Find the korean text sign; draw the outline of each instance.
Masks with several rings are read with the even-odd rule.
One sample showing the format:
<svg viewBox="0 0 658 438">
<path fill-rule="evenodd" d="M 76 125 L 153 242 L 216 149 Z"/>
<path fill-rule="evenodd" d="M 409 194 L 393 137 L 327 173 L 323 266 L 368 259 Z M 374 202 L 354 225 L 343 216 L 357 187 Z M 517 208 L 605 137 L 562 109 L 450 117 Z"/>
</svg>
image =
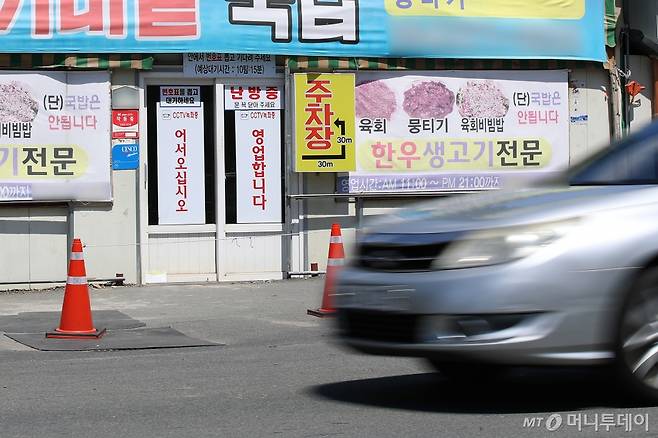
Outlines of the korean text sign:
<svg viewBox="0 0 658 438">
<path fill-rule="evenodd" d="M 282 94 L 280 89 L 276 86 L 244 85 L 233 85 L 225 87 L 225 97 L 224 101 L 226 110 L 278 110 L 282 108 Z"/>
<path fill-rule="evenodd" d="M 134 138 L 132 139 L 139 138 L 139 110 L 112 110 L 112 139 Z"/>
<path fill-rule="evenodd" d="M 236 147 L 237 198 L 237 222 L 241 224 L 248 223 L 281 223 L 281 122 L 279 110 L 263 111 L 259 110 L 247 111 L 235 111 Z"/>
<path fill-rule="evenodd" d="M 184 76 L 190 77 L 276 77 L 276 69 L 275 56 L 271 55 L 249 54 L 239 54 L 217 53 L 187 53 L 183 55 Z"/>
<path fill-rule="evenodd" d="M 158 212 L 160 225 L 190 224 L 205 224 L 206 219 L 205 212 L 204 115 L 204 107 L 200 97 L 200 86 L 161 86 L 160 91 L 160 100 L 158 104 L 157 135 L 158 149 L 157 154 L 158 170 Z"/>
<path fill-rule="evenodd" d="M 357 192 L 470 190 L 493 189 L 551 175 L 567 168 L 569 160 L 569 117 L 567 71 L 472 71 L 468 72 L 437 72 L 418 74 L 367 73 L 359 75 L 356 91 L 357 149 L 356 157 L 357 167 L 341 191 Z"/>
<path fill-rule="evenodd" d="M 0 8 L 0 28 L 6 52 L 168 53 L 203 52 L 329 56 L 383 56 L 463 58 L 547 58 L 605 61 L 604 4 L 603 0 L 535 0 L 523 2 L 516 0 L 347 0 L 337 1 L 291 0 L 281 1 L 257 0 L 5 0 Z"/>
<path fill-rule="evenodd" d="M 108 72 L 78 73 L 68 73 L 2 72 L 0 76 L 0 201 L 110 201 L 112 197 L 110 171 L 110 91 L 109 76 Z"/>
<path fill-rule="evenodd" d="M 343 172 L 355 169 L 354 80 L 354 74 L 296 74 L 294 78 L 295 90 L 295 128 L 296 150 L 296 172 Z"/>
</svg>

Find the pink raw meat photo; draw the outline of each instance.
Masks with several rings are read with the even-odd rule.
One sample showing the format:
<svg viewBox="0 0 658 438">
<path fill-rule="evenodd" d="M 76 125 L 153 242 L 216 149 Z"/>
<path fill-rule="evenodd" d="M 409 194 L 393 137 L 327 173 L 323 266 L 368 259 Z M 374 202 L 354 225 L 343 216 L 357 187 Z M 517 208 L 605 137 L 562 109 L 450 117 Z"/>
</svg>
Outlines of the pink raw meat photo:
<svg viewBox="0 0 658 438">
<path fill-rule="evenodd" d="M 7 84 L 0 84 L 0 123 L 17 122 L 30 122 L 34 120 L 38 112 L 38 104 L 22 84 L 16 81 L 13 81 Z"/>
<path fill-rule="evenodd" d="M 457 97 L 457 104 L 461 117 L 482 118 L 499 118 L 503 117 L 507 114 L 509 107 L 509 100 L 493 80 L 485 80 L 483 81 L 468 81 L 466 85 L 460 88 Z"/>
<path fill-rule="evenodd" d="M 380 80 L 363 83 L 357 86 L 355 91 L 356 105 L 356 116 L 359 118 L 365 118 L 374 119 L 379 118 L 390 119 L 392 115 L 397 109 L 397 104 L 395 94 L 385 82 Z"/>
<path fill-rule="evenodd" d="M 411 88 L 407 89 L 404 93 L 404 101 L 403 106 L 405 111 L 410 117 L 426 119 L 433 118 L 442 119 L 452 112 L 455 100 L 454 93 L 441 82 L 437 81 L 425 81 L 414 83 Z"/>
</svg>

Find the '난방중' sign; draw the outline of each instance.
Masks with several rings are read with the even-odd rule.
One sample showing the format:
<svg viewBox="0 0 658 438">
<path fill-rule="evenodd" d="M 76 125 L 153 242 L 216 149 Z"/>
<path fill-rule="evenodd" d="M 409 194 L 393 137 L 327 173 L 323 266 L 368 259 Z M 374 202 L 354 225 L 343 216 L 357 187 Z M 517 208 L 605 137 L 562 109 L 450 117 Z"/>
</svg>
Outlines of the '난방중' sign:
<svg viewBox="0 0 658 438">
<path fill-rule="evenodd" d="M 234 85 L 230 86 L 225 86 L 225 110 L 278 110 L 282 108 L 281 90 L 276 86 L 244 85 Z"/>
<path fill-rule="evenodd" d="M 109 76 L 107 72 L 71 73 L 1 72 L 0 77 L 0 201 L 108 201 L 112 199 L 110 176 L 110 91 Z"/>
<path fill-rule="evenodd" d="M 296 172 L 341 172 L 355 170 L 355 160 L 354 74 L 296 74 L 294 78 L 295 90 L 295 127 L 296 149 Z"/>
</svg>

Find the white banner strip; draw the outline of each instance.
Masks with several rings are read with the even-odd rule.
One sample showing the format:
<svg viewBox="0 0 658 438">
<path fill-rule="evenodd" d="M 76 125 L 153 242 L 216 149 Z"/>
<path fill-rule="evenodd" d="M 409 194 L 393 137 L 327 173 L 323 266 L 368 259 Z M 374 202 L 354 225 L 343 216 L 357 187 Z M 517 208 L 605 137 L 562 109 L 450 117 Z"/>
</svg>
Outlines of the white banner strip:
<svg viewBox="0 0 658 438">
<path fill-rule="evenodd" d="M 328 259 L 327 266 L 343 266 L 344 264 L 344 259 L 330 259 L 332 258 Z"/>
<path fill-rule="evenodd" d="M 87 278 L 85 277 L 74 277 L 68 276 L 67 279 L 67 284 L 74 285 L 83 285 L 87 284 Z"/>
</svg>

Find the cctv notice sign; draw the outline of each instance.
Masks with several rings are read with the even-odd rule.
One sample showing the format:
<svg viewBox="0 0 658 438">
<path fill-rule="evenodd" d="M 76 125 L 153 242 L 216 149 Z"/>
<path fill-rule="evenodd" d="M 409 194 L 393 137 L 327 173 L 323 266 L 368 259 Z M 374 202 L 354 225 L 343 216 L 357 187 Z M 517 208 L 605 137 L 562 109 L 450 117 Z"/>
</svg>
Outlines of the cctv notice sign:
<svg viewBox="0 0 658 438">
<path fill-rule="evenodd" d="M 343 172 L 355 170 L 355 78 L 353 74 L 296 74 L 294 79 L 295 89 L 295 120 L 296 172 Z"/>
</svg>

